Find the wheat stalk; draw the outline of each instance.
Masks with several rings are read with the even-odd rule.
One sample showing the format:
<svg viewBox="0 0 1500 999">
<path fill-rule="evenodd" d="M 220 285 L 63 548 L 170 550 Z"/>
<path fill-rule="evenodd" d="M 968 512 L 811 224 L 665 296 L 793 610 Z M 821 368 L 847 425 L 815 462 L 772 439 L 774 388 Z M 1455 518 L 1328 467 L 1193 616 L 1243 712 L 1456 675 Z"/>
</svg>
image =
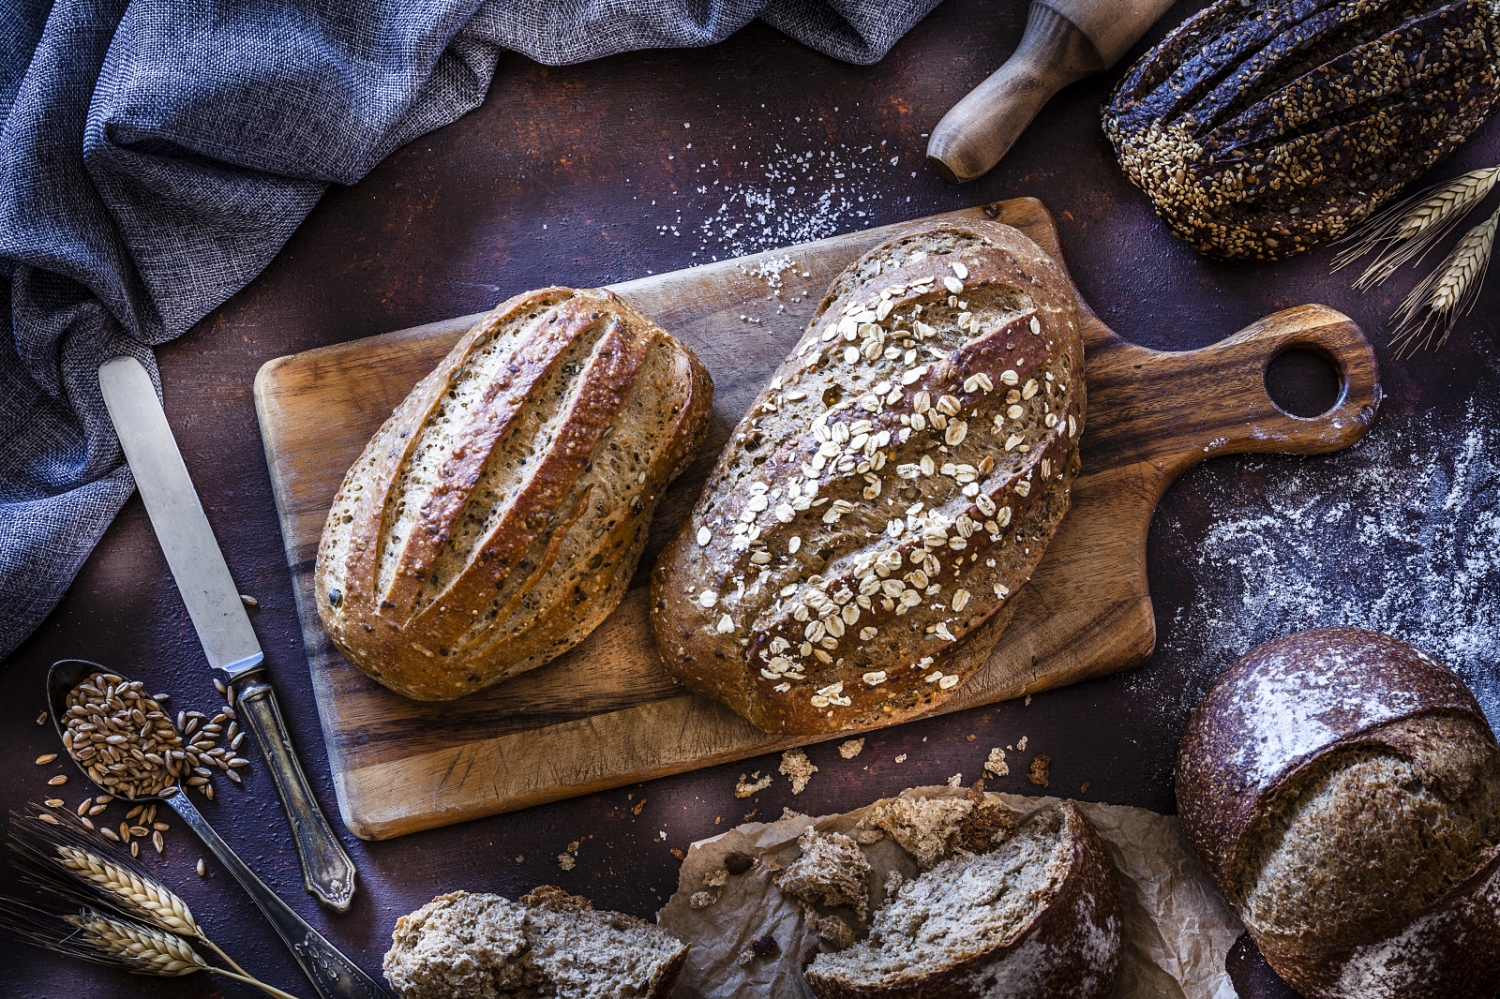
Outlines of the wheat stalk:
<svg viewBox="0 0 1500 999">
<path fill-rule="evenodd" d="M 162 977 L 180 977 L 204 971 L 251 985 L 278 999 L 297 999 L 293 995 L 246 974 L 211 966 L 186 939 L 163 929 L 105 913 L 87 906 L 65 913 L 39 908 L 15 899 L 0 897 L 0 925 L 31 944 L 96 964 L 119 968 L 133 973 Z"/>
<path fill-rule="evenodd" d="M 156 928 L 112 918 L 91 909 L 61 918 L 78 931 L 69 941 L 115 959 L 123 966 L 138 973 L 170 977 L 175 977 L 213 969 L 188 943 L 175 935 Z"/>
<path fill-rule="evenodd" d="M 1491 257 L 1497 229 L 1500 225 L 1500 208 L 1484 222 L 1468 231 L 1439 266 L 1412 290 L 1396 310 L 1393 340 L 1398 356 L 1415 345 L 1425 347 L 1437 336 L 1436 346 L 1442 347 L 1458 318 L 1473 310 Z"/>
<path fill-rule="evenodd" d="M 210 939 L 197 922 L 186 902 L 127 856 L 110 857 L 101 853 L 79 827 L 69 824 L 36 824 L 12 813 L 11 848 L 21 855 L 28 879 L 45 891 L 92 907 L 98 903 L 130 920 L 141 920 L 155 930 L 196 939 L 232 968 L 234 974 L 210 967 L 210 971 L 242 979 L 265 988 Z"/>
<path fill-rule="evenodd" d="M 1333 270 L 1338 271 L 1371 252 L 1381 251 L 1354 282 L 1354 288 L 1365 290 L 1381 284 L 1405 264 L 1420 260 L 1500 183 L 1500 166 L 1473 170 L 1447 181 L 1429 187 L 1377 213 L 1341 240 L 1347 247 L 1335 256 Z"/>
</svg>

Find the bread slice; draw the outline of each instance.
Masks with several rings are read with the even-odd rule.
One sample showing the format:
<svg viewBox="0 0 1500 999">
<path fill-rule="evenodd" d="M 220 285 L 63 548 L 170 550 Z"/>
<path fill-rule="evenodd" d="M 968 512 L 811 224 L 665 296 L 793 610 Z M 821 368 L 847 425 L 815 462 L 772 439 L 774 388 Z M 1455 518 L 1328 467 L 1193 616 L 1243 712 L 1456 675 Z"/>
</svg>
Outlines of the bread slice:
<svg viewBox="0 0 1500 999">
<path fill-rule="evenodd" d="M 806 971 L 807 984 L 819 999 L 1005 996 L 1009 999 L 1099 999 L 1110 994 L 1118 966 L 1120 942 L 1120 896 L 1113 869 L 1098 838 L 1071 801 L 1029 815 L 1011 836 L 990 852 L 974 854 L 960 850 L 905 885 L 875 913 L 869 937 L 840 952 L 818 954 Z"/>
<path fill-rule="evenodd" d="M 890 835 L 902 849 L 912 856 L 921 870 L 928 870 L 957 850 L 978 853 L 988 851 L 1011 836 L 1017 828 L 1017 814 L 1000 802 L 989 798 L 981 791 L 974 791 L 966 798 L 928 798 L 903 795 L 878 801 L 871 807 L 868 822 Z"/>
<path fill-rule="evenodd" d="M 665 665 L 691 690 L 724 702 L 767 732 L 803 734 L 836 731 L 901 720 L 935 708 L 984 666 L 1013 612 L 1012 596 L 1029 579 L 1068 508 L 1084 414 L 1083 346 L 1072 288 L 1057 264 L 1021 233 L 1002 224 L 973 221 L 914 232 L 871 250 L 835 281 L 803 338 L 738 425 L 687 522 L 666 549 L 653 574 L 652 623 Z"/>
<path fill-rule="evenodd" d="M 393 413 L 350 469 L 332 504 L 319 548 L 315 577 L 317 609 L 331 640 L 354 665 L 396 692 L 421 700 L 450 700 L 545 663 L 580 642 L 613 610 L 629 587 L 662 491 L 689 460 L 708 427 L 712 381 L 692 351 L 610 292 L 550 288 L 513 297 L 477 323 Z"/>
<path fill-rule="evenodd" d="M 549 886 L 537 888 L 514 903 L 498 895 L 456 892 L 440 896 L 417 911 L 399 918 L 392 934 L 393 943 L 384 960 L 385 975 L 402 999 L 492 999 L 554 996 L 558 999 L 616 999 L 623 996 L 663 999 L 670 994 L 686 958 L 688 946 L 643 920 L 617 913 L 594 911 L 587 900 Z"/>
</svg>

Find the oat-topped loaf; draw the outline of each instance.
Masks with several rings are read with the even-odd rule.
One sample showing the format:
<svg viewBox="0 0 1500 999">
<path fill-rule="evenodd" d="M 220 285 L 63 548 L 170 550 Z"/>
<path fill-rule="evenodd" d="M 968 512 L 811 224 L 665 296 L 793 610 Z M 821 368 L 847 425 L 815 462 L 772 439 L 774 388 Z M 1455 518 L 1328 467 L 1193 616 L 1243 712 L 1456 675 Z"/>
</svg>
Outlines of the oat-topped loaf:
<svg viewBox="0 0 1500 999">
<path fill-rule="evenodd" d="M 422 700 L 450 700 L 544 663 L 584 639 L 622 599 L 637 564 L 658 501 L 667 483 L 685 466 L 706 430 L 711 408 L 712 381 L 692 351 L 610 292 L 551 288 L 515 296 L 484 317 L 401 403 L 350 469 L 332 505 L 320 544 L 315 575 L 317 610 L 334 644 L 355 666 L 396 692 Z"/>
<path fill-rule="evenodd" d="M 563 999 L 618 999 L 625 996 L 662 999 L 670 994 L 685 960 L 689 947 L 650 923 L 620 913 L 596 911 L 587 900 L 547 885 L 535 889 L 514 903 L 499 895 L 456 892 L 440 896 L 417 911 L 399 918 L 392 933 L 392 946 L 383 959 L 385 975 L 402 999 L 526 999 L 548 995 Z"/>
<path fill-rule="evenodd" d="M 832 731 L 906 718 L 939 705 L 984 664 L 1012 614 L 1011 597 L 1029 578 L 1068 507 L 1084 413 L 1083 352 L 1079 322 L 1067 277 L 1039 247 L 1008 225 L 976 221 L 915 232 L 873 249 L 836 279 L 801 341 L 734 431 L 690 518 L 663 554 L 653 574 L 652 611 L 658 646 L 669 669 L 693 690 L 723 701 L 766 731 L 806 733 Z"/>
<path fill-rule="evenodd" d="M 1500 12 L 1492 0 L 1220 0 L 1183 23 L 1133 67 L 1116 90 L 1104 112 L 1104 128 L 1128 177 L 1145 191 L 1173 231 L 1204 253 L 1225 258 L 1270 259 L 1301 251 L 1319 240 L 1337 237 L 1462 143 L 1492 112 L 1500 95 Z"/>
</svg>

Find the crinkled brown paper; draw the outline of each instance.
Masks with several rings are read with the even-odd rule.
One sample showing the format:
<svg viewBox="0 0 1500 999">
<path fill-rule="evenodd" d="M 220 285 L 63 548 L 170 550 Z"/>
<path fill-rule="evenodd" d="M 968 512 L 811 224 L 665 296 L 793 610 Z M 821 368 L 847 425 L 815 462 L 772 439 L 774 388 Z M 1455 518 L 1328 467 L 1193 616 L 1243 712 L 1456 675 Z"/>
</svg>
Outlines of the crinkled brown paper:
<svg viewBox="0 0 1500 999">
<path fill-rule="evenodd" d="M 869 807 L 838 815 L 788 817 L 773 823 L 750 823 L 691 846 L 680 871 L 679 889 L 657 916 L 662 928 L 693 946 L 672 999 L 727 999 L 746 996 L 797 999 L 812 997 L 801 975 L 802 957 L 820 944 L 799 903 L 781 894 L 766 863 L 758 861 L 746 874 L 729 877 L 722 888 L 706 887 L 706 879 L 725 868 L 725 856 L 737 852 L 787 865 L 798 856 L 797 839 L 808 827 L 852 834 Z M 1236 992 L 1225 970 L 1225 956 L 1244 928 L 1189 847 L 1178 819 L 1139 808 L 1082 802 L 1078 806 L 1100 836 L 1119 874 L 1123 901 L 1121 964 L 1113 999 L 1236 999 Z M 895 869 L 908 879 L 917 876 L 916 863 L 888 835 L 863 848 L 871 864 L 871 912 L 883 902 L 886 875 Z M 1059 799 L 990 794 L 1025 816 Z M 749 944 L 768 933 L 777 940 L 779 953 L 739 963 Z M 906 792 L 910 797 L 961 797 L 970 793 L 962 788 L 928 787 Z M 689 899 L 700 890 L 718 898 L 707 907 L 692 909 Z"/>
</svg>

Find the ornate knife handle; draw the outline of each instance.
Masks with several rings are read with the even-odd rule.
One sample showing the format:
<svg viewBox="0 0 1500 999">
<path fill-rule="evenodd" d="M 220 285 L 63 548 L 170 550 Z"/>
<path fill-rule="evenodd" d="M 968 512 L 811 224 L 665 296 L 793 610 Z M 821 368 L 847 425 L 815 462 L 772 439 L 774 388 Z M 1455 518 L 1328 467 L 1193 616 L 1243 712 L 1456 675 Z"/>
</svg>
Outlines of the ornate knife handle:
<svg viewBox="0 0 1500 999">
<path fill-rule="evenodd" d="M 356 868 L 334 833 L 311 791 L 287 733 L 273 690 L 257 671 L 232 681 L 236 689 L 240 717 L 251 731 L 267 763 L 290 825 L 304 875 L 304 887 L 325 907 L 340 913 L 348 910 L 356 888 Z"/>
<path fill-rule="evenodd" d="M 183 793 L 173 789 L 163 799 L 202 840 L 242 886 L 277 931 L 322 999 L 390 999 L 389 994 L 316 931 L 251 870 L 220 837 Z"/>
</svg>

